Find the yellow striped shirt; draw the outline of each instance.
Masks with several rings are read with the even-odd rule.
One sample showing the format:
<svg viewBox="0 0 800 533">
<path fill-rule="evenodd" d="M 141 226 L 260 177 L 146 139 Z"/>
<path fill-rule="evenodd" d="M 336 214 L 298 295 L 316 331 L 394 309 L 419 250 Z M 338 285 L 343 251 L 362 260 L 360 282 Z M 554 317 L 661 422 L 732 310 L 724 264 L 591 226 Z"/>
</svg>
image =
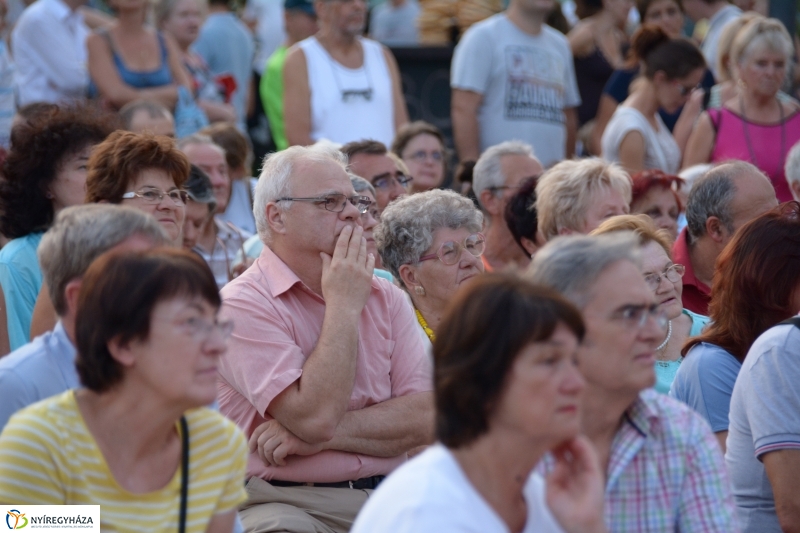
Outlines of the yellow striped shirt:
<svg viewBox="0 0 800 533">
<path fill-rule="evenodd" d="M 73 390 L 30 406 L 13 416 L 0 436 L 0 504 L 84 504 L 101 506 L 101 527 L 104 532 L 175 532 L 178 528 L 181 475 L 180 466 L 170 482 L 162 489 L 144 494 L 133 494 L 120 487 L 110 471 L 78 408 Z M 202 408 L 186 412 L 190 438 L 189 482 L 186 532 L 204 532 L 213 516 L 234 509 L 245 500 L 244 482 L 247 446 L 243 435 L 233 423 L 212 410 Z"/>
</svg>

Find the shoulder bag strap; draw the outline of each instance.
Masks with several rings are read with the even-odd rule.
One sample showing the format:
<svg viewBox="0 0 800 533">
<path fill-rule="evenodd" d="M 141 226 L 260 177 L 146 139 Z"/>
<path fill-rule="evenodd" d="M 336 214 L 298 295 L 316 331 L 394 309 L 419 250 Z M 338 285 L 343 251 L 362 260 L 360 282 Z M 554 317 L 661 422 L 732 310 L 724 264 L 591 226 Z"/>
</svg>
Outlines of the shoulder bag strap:
<svg viewBox="0 0 800 533">
<path fill-rule="evenodd" d="M 182 436 L 181 482 L 180 504 L 179 515 L 179 533 L 185 533 L 186 527 L 187 504 L 188 496 L 188 482 L 189 460 L 189 431 L 187 422 L 185 416 L 182 416 L 180 420 Z"/>
</svg>

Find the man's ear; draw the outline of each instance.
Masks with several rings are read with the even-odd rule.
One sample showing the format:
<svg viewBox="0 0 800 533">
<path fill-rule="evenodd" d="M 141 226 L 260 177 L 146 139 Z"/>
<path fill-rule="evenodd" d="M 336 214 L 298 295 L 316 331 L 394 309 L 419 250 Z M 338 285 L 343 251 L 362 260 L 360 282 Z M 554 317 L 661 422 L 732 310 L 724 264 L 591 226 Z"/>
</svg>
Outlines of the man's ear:
<svg viewBox="0 0 800 533">
<path fill-rule="evenodd" d="M 266 206 L 266 220 L 273 233 L 284 234 L 286 233 L 285 220 L 285 212 L 283 209 L 279 208 L 277 204 L 273 202 L 269 202 Z"/>
<path fill-rule="evenodd" d="M 713 241 L 719 244 L 724 243 L 728 235 L 727 230 L 721 222 L 718 217 L 712 215 L 706 219 L 705 228 L 708 235 Z"/>
<path fill-rule="evenodd" d="M 64 289 L 64 297 L 67 308 L 67 312 L 70 316 L 75 317 L 78 305 L 78 299 L 82 283 L 82 278 L 76 278 L 67 283 Z"/>
<path fill-rule="evenodd" d="M 480 194 L 479 200 L 483 209 L 493 218 L 499 215 L 500 207 L 501 203 L 492 190 L 484 189 Z"/>
</svg>

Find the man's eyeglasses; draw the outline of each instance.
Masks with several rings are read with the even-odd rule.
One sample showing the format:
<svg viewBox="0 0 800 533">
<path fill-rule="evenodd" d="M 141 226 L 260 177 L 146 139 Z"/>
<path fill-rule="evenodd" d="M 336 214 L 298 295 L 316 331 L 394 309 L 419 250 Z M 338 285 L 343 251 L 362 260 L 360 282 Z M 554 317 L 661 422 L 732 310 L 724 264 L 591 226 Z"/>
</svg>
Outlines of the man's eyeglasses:
<svg viewBox="0 0 800 533">
<path fill-rule="evenodd" d="M 394 175 L 391 173 L 386 173 L 373 177 L 371 183 L 377 189 L 387 190 L 392 187 L 395 182 L 400 184 L 404 188 L 414 179 L 398 171 Z"/>
<path fill-rule="evenodd" d="M 663 329 L 667 325 L 668 319 L 665 313 L 661 310 L 657 304 L 653 304 L 648 306 L 642 305 L 628 305 L 618 312 L 615 317 L 623 321 L 631 327 L 641 328 L 645 326 L 649 317 L 653 318 L 658 326 Z"/>
<path fill-rule="evenodd" d="M 409 155 L 408 158 L 417 162 L 425 161 L 429 158 L 438 163 L 442 162 L 444 158 L 444 154 L 440 151 L 427 152 L 423 150 L 419 150 Z"/>
<path fill-rule="evenodd" d="M 140 198 L 146 204 L 159 204 L 166 195 L 177 206 L 185 206 L 188 199 L 188 195 L 187 191 L 175 189 L 167 192 L 154 188 L 144 188 L 138 191 L 127 192 L 121 196 L 122 199 L 129 199 Z"/>
<path fill-rule="evenodd" d="M 419 258 L 419 262 L 438 258 L 444 265 L 454 265 L 459 261 L 462 252 L 462 248 L 471 254 L 476 257 L 480 257 L 483 253 L 485 249 L 485 236 L 479 232 L 466 237 L 462 244 L 454 241 L 448 241 L 441 244 L 436 253 L 425 255 Z"/>
<path fill-rule="evenodd" d="M 666 279 L 673 283 L 678 283 L 682 278 L 685 273 L 685 266 L 680 264 L 674 264 L 667 268 L 660 274 L 652 273 L 645 275 L 645 280 L 651 290 L 656 291 L 661 283 L 662 279 Z"/>
<path fill-rule="evenodd" d="M 336 193 L 318 197 L 283 197 L 278 199 L 278 201 L 293 201 L 310 202 L 323 207 L 329 211 L 338 213 L 344 210 L 348 201 L 358 209 L 359 213 L 364 214 L 368 209 L 373 200 L 366 196 L 355 195 L 350 197 L 340 193 Z"/>
</svg>

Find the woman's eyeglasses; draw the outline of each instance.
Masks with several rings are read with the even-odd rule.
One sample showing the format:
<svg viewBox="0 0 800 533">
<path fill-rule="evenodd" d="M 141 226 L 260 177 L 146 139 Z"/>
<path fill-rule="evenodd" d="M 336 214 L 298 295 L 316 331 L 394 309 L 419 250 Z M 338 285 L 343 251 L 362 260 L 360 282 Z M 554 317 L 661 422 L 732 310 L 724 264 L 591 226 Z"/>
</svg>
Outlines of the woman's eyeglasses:
<svg viewBox="0 0 800 533">
<path fill-rule="evenodd" d="M 455 265 L 459 260 L 463 249 L 476 257 L 480 257 L 483 253 L 485 249 L 485 236 L 479 232 L 466 237 L 462 244 L 454 241 L 448 241 L 441 244 L 436 253 L 425 255 L 419 258 L 419 262 L 438 258 L 444 265 Z"/>
<path fill-rule="evenodd" d="M 175 189 L 166 192 L 154 187 L 149 187 L 135 191 L 127 192 L 121 196 L 122 199 L 129 199 L 140 198 L 146 204 L 159 204 L 167 195 L 176 206 L 185 206 L 188 199 L 188 195 L 187 191 Z"/>
<path fill-rule="evenodd" d="M 651 273 L 644 276 L 646 282 L 652 291 L 657 290 L 663 278 L 673 283 L 678 283 L 682 278 L 685 273 L 685 266 L 680 264 L 673 264 L 665 269 L 661 274 Z"/>
</svg>

